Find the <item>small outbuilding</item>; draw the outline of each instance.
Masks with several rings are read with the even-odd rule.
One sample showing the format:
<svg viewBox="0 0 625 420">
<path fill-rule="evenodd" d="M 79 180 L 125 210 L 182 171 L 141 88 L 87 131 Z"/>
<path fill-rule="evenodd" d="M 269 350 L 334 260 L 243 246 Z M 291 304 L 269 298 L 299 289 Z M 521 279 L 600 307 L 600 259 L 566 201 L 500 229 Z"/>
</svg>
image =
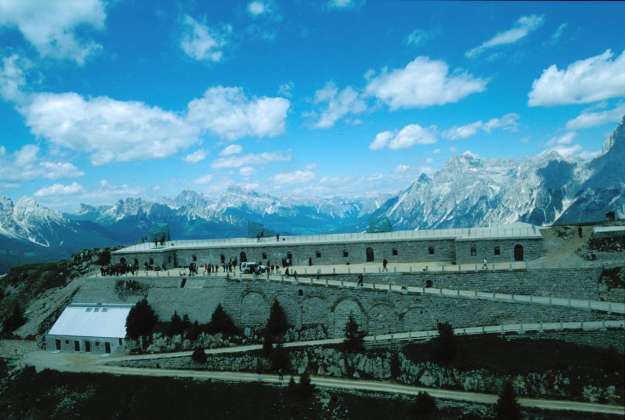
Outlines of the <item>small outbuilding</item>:
<svg viewBox="0 0 625 420">
<path fill-rule="evenodd" d="M 612 237 L 625 236 L 625 226 L 615 225 L 610 226 L 598 226 L 593 228 L 593 238 L 608 238 Z"/>
<path fill-rule="evenodd" d="M 46 348 L 51 351 L 98 353 L 106 354 L 120 351 L 124 346 L 126 334 L 126 320 L 132 305 L 126 304 L 90 304 L 72 303 L 65 308 L 46 336 Z"/>
</svg>

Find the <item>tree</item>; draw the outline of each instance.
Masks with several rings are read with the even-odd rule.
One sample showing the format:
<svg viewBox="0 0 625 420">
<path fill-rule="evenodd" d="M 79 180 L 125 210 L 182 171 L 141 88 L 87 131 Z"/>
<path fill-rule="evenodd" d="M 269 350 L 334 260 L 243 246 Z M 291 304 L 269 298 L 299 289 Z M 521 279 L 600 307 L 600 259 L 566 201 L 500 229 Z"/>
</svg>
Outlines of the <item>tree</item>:
<svg viewBox="0 0 625 420">
<path fill-rule="evenodd" d="M 281 346 L 279 344 L 270 354 L 269 358 L 271 363 L 272 370 L 275 372 L 281 373 L 287 372 L 290 368 L 290 361 L 288 352 Z"/>
<path fill-rule="evenodd" d="M 135 339 L 145 336 L 149 336 L 153 333 L 155 325 L 158 321 L 158 318 L 153 309 L 148 303 L 146 299 L 143 299 L 135 304 L 131 309 L 126 320 L 126 332 L 128 337 Z"/>
<path fill-rule="evenodd" d="M 168 336 L 172 336 L 182 334 L 185 328 L 183 321 L 180 317 L 176 311 L 175 311 L 171 318 L 170 322 L 167 329 L 166 333 Z"/>
<path fill-rule="evenodd" d="M 98 259 L 97 264 L 101 266 L 109 265 L 111 262 L 111 254 L 110 250 L 106 249 L 105 249 L 98 254 Z"/>
<path fill-rule="evenodd" d="M 520 406 L 517 401 L 515 392 L 511 383 L 512 382 L 507 382 L 504 386 L 494 409 L 495 413 L 495 420 L 520 420 L 522 419 Z"/>
<path fill-rule="evenodd" d="M 438 410 L 435 399 L 432 396 L 425 392 L 419 392 L 416 397 L 414 405 L 412 408 L 413 413 L 415 418 L 421 419 L 430 418 L 434 418 L 438 412 Z"/>
<path fill-rule="evenodd" d="M 314 386 L 311 381 L 311 376 L 307 370 L 302 373 L 300 377 L 299 386 L 299 392 L 302 398 L 311 398 L 314 393 Z"/>
<path fill-rule="evenodd" d="M 24 312 L 19 304 L 15 304 L 12 309 L 11 313 L 8 318 L 4 320 L 3 325 L 3 334 L 10 334 L 26 322 L 26 318 L 24 316 Z"/>
<path fill-rule="evenodd" d="M 350 314 L 348 321 L 345 326 L 345 339 L 342 346 L 343 350 L 348 353 L 353 353 L 360 352 L 364 350 L 364 338 L 365 334 L 362 330 L 361 332 L 358 324 L 352 314 Z"/>
<path fill-rule="evenodd" d="M 268 333 L 275 337 L 281 337 L 285 334 L 288 329 L 288 323 L 286 315 L 282 307 L 278 301 L 274 299 L 271 309 L 269 318 L 267 322 L 266 329 Z"/>
<path fill-rule="evenodd" d="M 193 352 L 192 355 L 192 360 L 197 363 L 205 363 L 207 359 L 207 357 L 205 351 L 200 347 L 196 347 Z"/>
<path fill-rule="evenodd" d="M 439 334 L 434 341 L 434 350 L 433 359 L 441 363 L 446 364 L 450 363 L 455 357 L 457 353 L 457 345 L 453 327 L 447 322 L 439 322 L 437 325 L 438 332 Z"/>
<path fill-rule="evenodd" d="M 197 320 L 196 320 L 187 328 L 186 335 L 189 340 L 194 341 L 197 339 L 201 332 L 201 329 L 199 325 Z"/>
<path fill-rule="evenodd" d="M 238 328 L 235 325 L 231 318 L 224 310 L 221 304 L 219 304 L 214 311 L 212 315 L 207 329 L 209 334 L 214 334 L 221 333 L 227 336 L 233 335 L 237 335 L 239 332 Z"/>
<path fill-rule="evenodd" d="M 263 354 L 267 357 L 272 353 L 273 349 L 273 339 L 271 335 L 267 332 L 265 332 L 263 336 L 263 343 L 262 350 Z"/>
</svg>

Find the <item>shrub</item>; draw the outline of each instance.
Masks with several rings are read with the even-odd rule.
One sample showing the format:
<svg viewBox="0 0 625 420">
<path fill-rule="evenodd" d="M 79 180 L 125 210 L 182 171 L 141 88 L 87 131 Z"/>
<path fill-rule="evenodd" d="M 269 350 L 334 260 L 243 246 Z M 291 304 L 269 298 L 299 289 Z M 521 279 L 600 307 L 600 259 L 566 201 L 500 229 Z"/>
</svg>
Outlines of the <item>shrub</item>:
<svg viewBox="0 0 625 420">
<path fill-rule="evenodd" d="M 16 329 L 25 323 L 26 321 L 23 310 L 19 304 L 15 304 L 9 316 L 3 323 L 3 334 L 9 334 L 13 333 Z"/>
<path fill-rule="evenodd" d="M 237 335 L 239 332 L 238 328 L 235 325 L 231 318 L 224 310 L 220 303 L 216 308 L 211 317 L 211 320 L 208 325 L 207 332 L 210 334 L 214 334 L 221 333 L 227 336 L 232 335 Z"/>
<path fill-rule="evenodd" d="M 192 355 L 192 360 L 197 363 L 205 363 L 207 359 L 207 358 L 206 354 L 202 348 L 198 347 L 196 347 L 193 352 Z"/>
<path fill-rule="evenodd" d="M 98 257 L 97 264 L 101 266 L 109 265 L 111 262 L 111 254 L 110 250 L 106 249 L 98 253 Z"/>
<path fill-rule="evenodd" d="M 364 350 L 364 337 L 365 333 L 359 330 L 359 326 L 352 314 L 351 313 L 345 327 L 345 339 L 342 345 L 342 350 L 348 353 L 353 353 L 360 352 Z"/>
<path fill-rule="evenodd" d="M 269 318 L 267 322 L 266 329 L 268 333 L 275 337 L 281 337 L 285 334 L 289 327 L 286 315 L 282 307 L 278 301 L 274 299 L 271 309 Z"/>
<path fill-rule="evenodd" d="M 432 356 L 433 359 L 443 364 L 448 364 L 455 358 L 457 351 L 457 343 L 452 326 L 446 322 L 439 322 L 437 325 L 439 335 L 434 340 L 434 353 Z"/>
<path fill-rule="evenodd" d="M 522 420 L 520 404 L 517 402 L 515 393 L 511 383 L 507 382 L 504 387 L 494 408 L 496 420 Z"/>
<path fill-rule="evenodd" d="M 146 299 L 143 299 L 135 304 L 131 309 L 126 320 L 126 332 L 128 337 L 135 339 L 144 336 L 149 336 L 153 333 L 155 325 L 158 321 L 158 318 L 152 308 L 148 303 Z"/>
<path fill-rule="evenodd" d="M 438 412 L 438 410 L 435 399 L 432 396 L 425 392 L 419 392 L 416 397 L 414 405 L 412 409 L 415 418 L 431 418 L 435 417 Z"/>
<path fill-rule="evenodd" d="M 276 346 L 270 354 L 269 359 L 270 357 L 271 367 L 274 372 L 284 373 L 290 370 L 290 361 L 288 353 L 282 346 Z"/>
<path fill-rule="evenodd" d="M 263 336 L 263 343 L 262 350 L 263 354 L 267 357 L 272 353 L 273 349 L 273 339 L 271 335 L 267 332 L 265 332 Z"/>
</svg>

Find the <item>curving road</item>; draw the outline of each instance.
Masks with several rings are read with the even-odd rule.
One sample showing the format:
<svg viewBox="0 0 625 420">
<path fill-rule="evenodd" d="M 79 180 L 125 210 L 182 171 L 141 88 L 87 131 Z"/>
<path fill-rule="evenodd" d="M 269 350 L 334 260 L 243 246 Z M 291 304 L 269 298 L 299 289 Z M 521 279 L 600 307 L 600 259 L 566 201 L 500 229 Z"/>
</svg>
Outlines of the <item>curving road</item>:
<svg viewBox="0 0 625 420">
<path fill-rule="evenodd" d="M 105 373 L 109 374 L 160 377 L 189 378 L 200 380 L 214 380 L 230 382 L 259 382 L 277 385 L 287 385 L 290 376 L 280 377 L 278 375 L 241 372 L 201 371 L 172 369 L 135 368 L 108 365 L 108 363 L 121 359 L 93 355 L 66 353 L 34 352 L 27 355 L 24 360 L 26 364 L 35 366 L 39 370 L 48 368 L 61 371 L 85 373 Z M 486 404 L 494 404 L 498 397 L 492 394 L 470 392 L 411 386 L 381 381 L 361 380 L 313 376 L 311 379 L 313 384 L 319 387 L 344 390 L 354 390 L 409 395 L 416 395 L 420 392 L 426 392 L 436 398 Z M 546 400 L 530 398 L 520 398 L 519 402 L 523 407 L 547 410 L 570 411 L 607 414 L 625 416 L 625 407 L 621 406 L 562 400 Z M 231 351 L 235 348 L 227 349 L 213 349 L 210 353 Z M 141 356 L 126 356 L 137 359 Z"/>
</svg>

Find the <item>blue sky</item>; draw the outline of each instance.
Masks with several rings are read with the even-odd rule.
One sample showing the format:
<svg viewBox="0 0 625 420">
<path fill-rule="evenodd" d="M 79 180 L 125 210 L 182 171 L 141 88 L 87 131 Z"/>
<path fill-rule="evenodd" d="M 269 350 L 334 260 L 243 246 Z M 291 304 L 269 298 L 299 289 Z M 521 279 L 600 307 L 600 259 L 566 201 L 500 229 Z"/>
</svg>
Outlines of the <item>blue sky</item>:
<svg viewBox="0 0 625 420">
<path fill-rule="evenodd" d="M 213 2 L 188 1 L 92 0 L 41 2 L 34 0 L 5 0 L 0 5 L 0 194 L 16 199 L 28 195 L 47 205 L 71 211 L 81 202 L 103 204 L 128 196 L 173 196 L 185 188 L 216 195 L 232 185 L 272 194 L 296 197 L 375 194 L 403 189 L 422 172 L 432 173 L 451 157 L 469 150 L 483 157 L 521 158 L 555 150 L 567 157 L 589 157 L 598 150 L 625 111 L 625 3 L 590 3 L 351 1 L 289 1 L 269 0 Z"/>
</svg>

